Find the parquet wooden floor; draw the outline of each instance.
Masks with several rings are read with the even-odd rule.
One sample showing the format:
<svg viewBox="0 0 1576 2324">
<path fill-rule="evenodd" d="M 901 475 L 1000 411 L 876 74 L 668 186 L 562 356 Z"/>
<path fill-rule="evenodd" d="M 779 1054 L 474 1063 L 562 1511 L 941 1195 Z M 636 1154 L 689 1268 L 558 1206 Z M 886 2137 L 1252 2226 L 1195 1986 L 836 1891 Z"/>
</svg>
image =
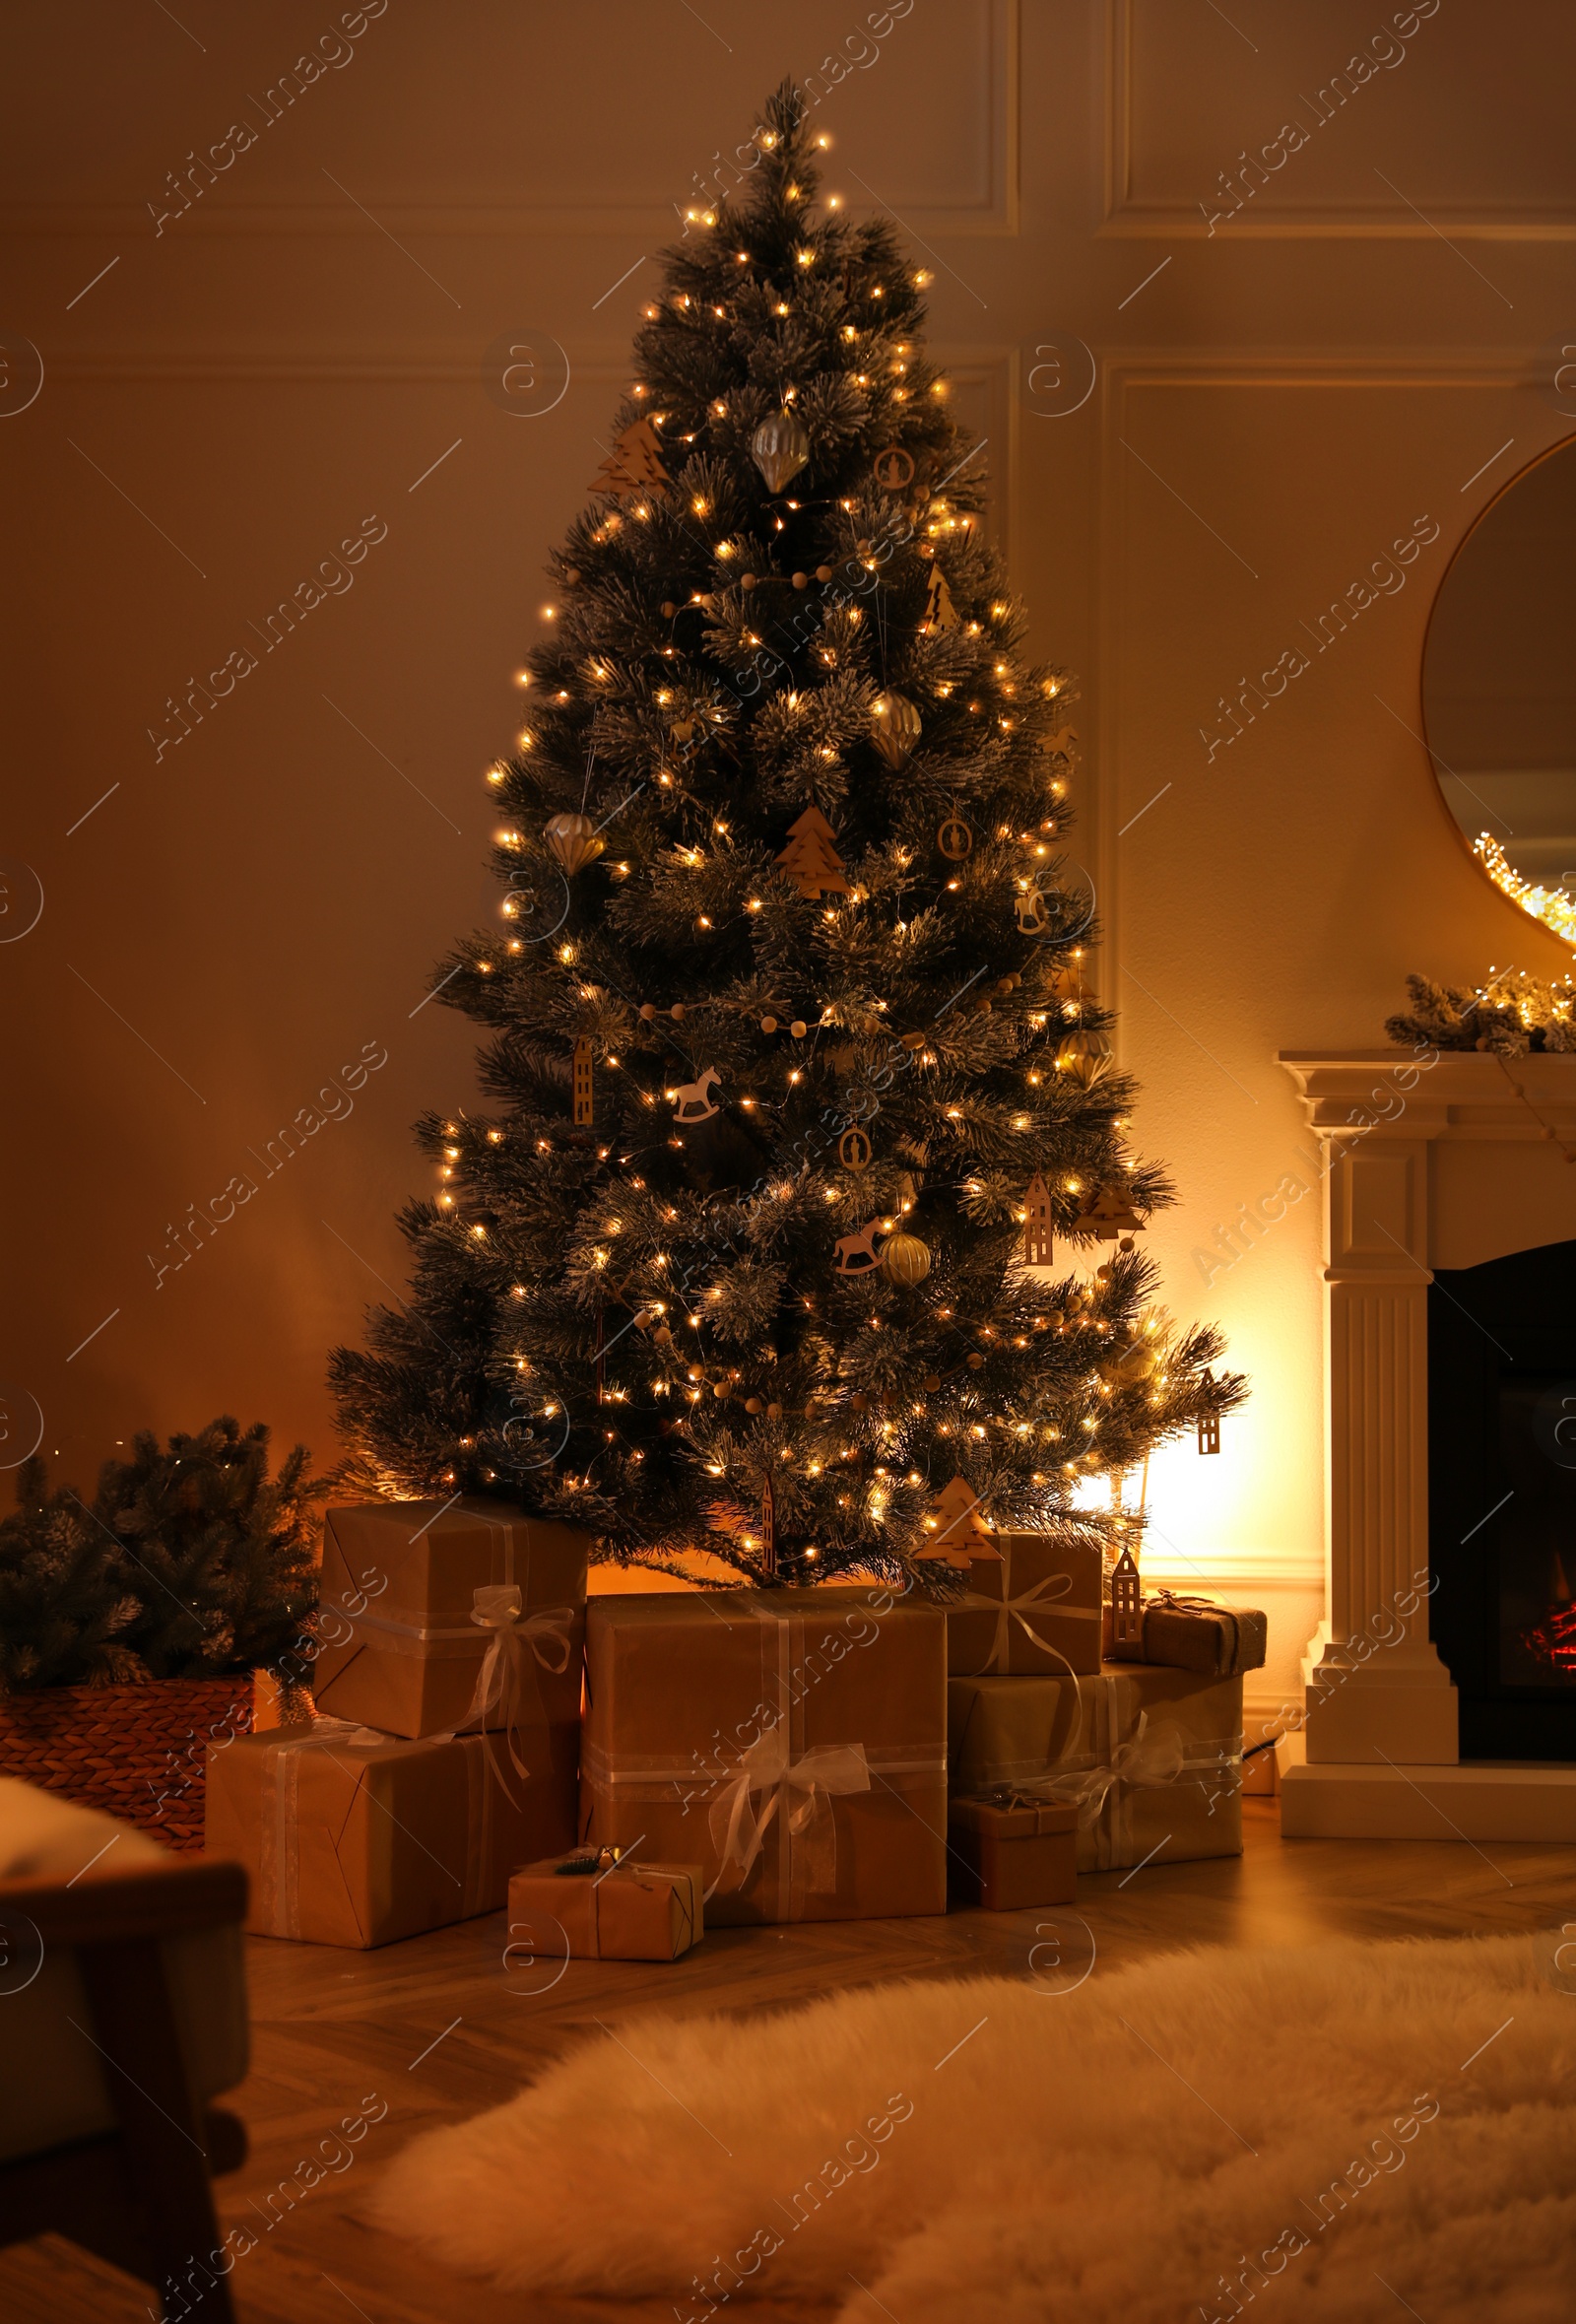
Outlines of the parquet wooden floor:
<svg viewBox="0 0 1576 2324">
<path fill-rule="evenodd" d="M 254 2029 L 253 2073 L 230 2102 L 247 2119 L 253 2155 L 218 2191 L 224 2224 L 245 2224 L 259 2239 L 231 2276 L 242 2324 L 658 2324 L 669 2303 L 526 2302 L 446 2274 L 361 2224 L 358 2204 L 372 2176 L 415 2131 L 493 2105 L 580 2036 L 647 2013 L 754 2012 L 820 1998 L 844 1985 L 984 1973 L 1028 1975 L 1038 1916 L 960 1911 L 944 1919 L 719 1930 L 673 1965 L 571 1962 L 546 1992 L 540 1964 L 504 1961 L 501 1913 L 366 1955 L 255 1939 L 248 1947 Z M 1098 1947 L 1094 1973 L 1199 1943 L 1258 1947 L 1346 1933 L 1376 1938 L 1540 1930 L 1576 1916 L 1576 1849 L 1503 1844 L 1281 1840 L 1274 1803 L 1248 1800 L 1244 1857 L 1084 1878 L 1076 1908 Z M 0 2255 L 0 2316 L 25 2324 L 147 2324 L 146 2292 L 63 2243 L 47 2241 Z M 271 2215 L 265 2200 L 337 2125 L 374 2097 L 388 2109 L 356 2145 L 354 2163 Z M 790 2310 L 752 2302 L 747 2324 L 785 2324 Z"/>
</svg>

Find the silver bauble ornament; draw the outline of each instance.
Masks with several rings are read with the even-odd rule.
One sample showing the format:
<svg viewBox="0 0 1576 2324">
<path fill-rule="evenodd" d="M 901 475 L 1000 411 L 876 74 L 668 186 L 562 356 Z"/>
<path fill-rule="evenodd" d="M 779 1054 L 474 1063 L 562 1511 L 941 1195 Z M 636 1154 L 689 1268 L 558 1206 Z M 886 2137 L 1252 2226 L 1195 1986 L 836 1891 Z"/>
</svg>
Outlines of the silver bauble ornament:
<svg viewBox="0 0 1576 2324">
<path fill-rule="evenodd" d="M 762 421 L 752 437 L 752 455 L 772 495 L 782 495 L 788 484 L 807 466 L 810 456 L 810 438 L 802 422 L 791 411 L 785 410 Z"/>
</svg>

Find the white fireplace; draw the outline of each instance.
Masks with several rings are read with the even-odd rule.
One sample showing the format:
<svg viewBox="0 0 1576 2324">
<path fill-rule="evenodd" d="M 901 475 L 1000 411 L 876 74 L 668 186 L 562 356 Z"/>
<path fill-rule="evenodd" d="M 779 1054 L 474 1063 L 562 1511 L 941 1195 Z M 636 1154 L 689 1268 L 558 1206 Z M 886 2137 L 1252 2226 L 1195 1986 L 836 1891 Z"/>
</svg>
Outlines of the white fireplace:
<svg viewBox="0 0 1576 2324">
<path fill-rule="evenodd" d="M 1282 1828 L 1288 1835 L 1576 1840 L 1576 1762 L 1460 1760 L 1456 1689 L 1429 1636 L 1427 1293 L 1435 1269 L 1456 1269 L 1576 1238 L 1576 1166 L 1566 1164 L 1562 1145 L 1576 1151 L 1576 1055 L 1528 1056 L 1503 1063 L 1490 1054 L 1390 1050 L 1281 1054 L 1319 1143 L 1324 1168 L 1327 1614 L 1303 1663 L 1308 1717 L 1300 1733 L 1281 1742 Z"/>
</svg>

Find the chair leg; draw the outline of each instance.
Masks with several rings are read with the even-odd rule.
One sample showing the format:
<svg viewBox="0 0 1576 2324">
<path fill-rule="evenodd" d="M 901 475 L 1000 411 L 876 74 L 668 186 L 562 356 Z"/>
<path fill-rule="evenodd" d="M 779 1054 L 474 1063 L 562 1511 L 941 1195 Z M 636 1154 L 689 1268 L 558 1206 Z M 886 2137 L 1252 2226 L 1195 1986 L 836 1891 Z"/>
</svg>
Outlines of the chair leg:
<svg viewBox="0 0 1576 2324">
<path fill-rule="evenodd" d="M 77 1949 L 93 2025 L 77 2028 L 100 2052 L 106 2089 L 121 2131 L 121 2158 L 130 2191 L 140 2210 L 165 2313 L 200 2316 L 202 2324 L 234 2324 L 228 2276 L 214 2266 L 224 2251 L 212 2199 L 202 2115 L 190 2092 L 159 1944 L 149 1941 Z"/>
</svg>

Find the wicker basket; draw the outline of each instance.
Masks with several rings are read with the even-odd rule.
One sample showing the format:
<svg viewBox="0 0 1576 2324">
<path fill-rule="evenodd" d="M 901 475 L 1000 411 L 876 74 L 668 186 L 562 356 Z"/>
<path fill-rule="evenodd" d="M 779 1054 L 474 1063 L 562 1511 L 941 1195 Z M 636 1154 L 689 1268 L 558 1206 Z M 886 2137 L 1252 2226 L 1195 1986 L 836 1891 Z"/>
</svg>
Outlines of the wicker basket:
<svg viewBox="0 0 1576 2324">
<path fill-rule="evenodd" d="M 194 1851 L 202 1848 L 207 1745 L 251 1729 L 253 1689 L 250 1671 L 207 1679 L 156 1681 L 144 1685 L 40 1689 L 0 1697 L 0 1775 L 15 1776 L 143 1827 L 176 1850 Z"/>
</svg>

